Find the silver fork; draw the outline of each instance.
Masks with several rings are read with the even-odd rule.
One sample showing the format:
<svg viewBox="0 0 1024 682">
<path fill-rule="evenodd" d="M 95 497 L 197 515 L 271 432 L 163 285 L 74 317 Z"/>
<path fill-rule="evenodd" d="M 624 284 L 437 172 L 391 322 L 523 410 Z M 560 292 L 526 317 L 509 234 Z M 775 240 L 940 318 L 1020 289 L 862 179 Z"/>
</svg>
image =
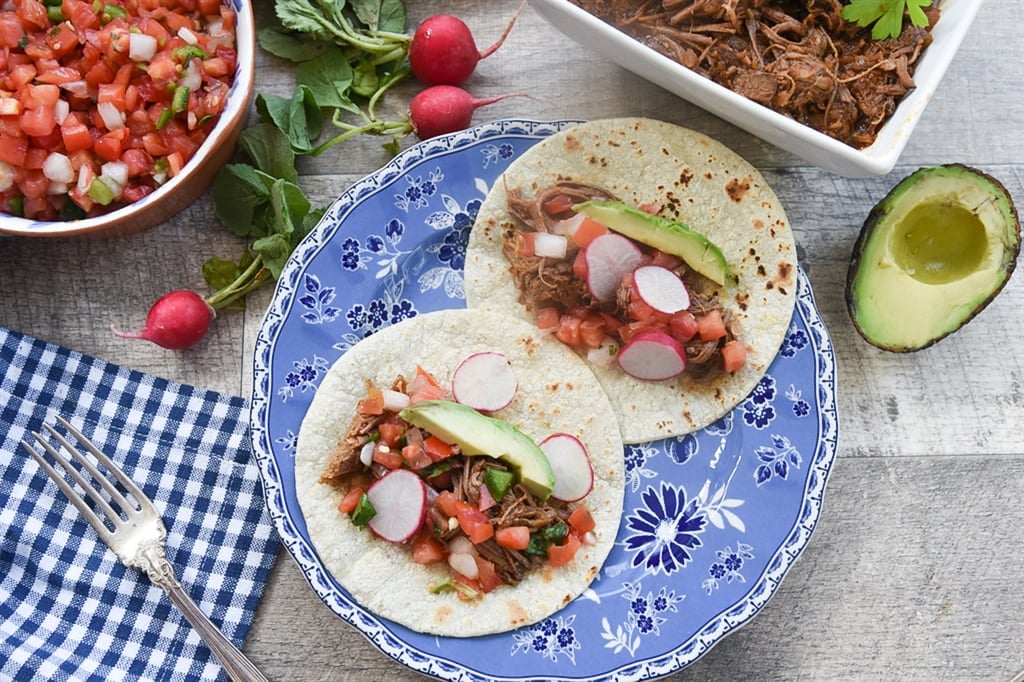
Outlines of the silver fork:
<svg viewBox="0 0 1024 682">
<path fill-rule="evenodd" d="M 89 507 L 84 497 L 27 440 L 22 440 L 23 445 L 42 468 L 125 565 L 144 571 L 154 583 L 161 587 L 218 658 L 232 680 L 250 682 L 267 681 L 255 667 L 219 630 L 189 597 L 175 577 L 174 570 L 165 555 L 166 528 L 156 508 L 136 484 L 79 431 L 59 415 L 56 421 L 84 447 L 127 491 L 131 499 L 122 494 L 107 477 L 64 436 L 52 426 L 45 424 L 45 429 L 110 497 L 106 499 L 51 443 L 36 431 L 31 435 L 78 485 L 101 514 Z"/>
</svg>

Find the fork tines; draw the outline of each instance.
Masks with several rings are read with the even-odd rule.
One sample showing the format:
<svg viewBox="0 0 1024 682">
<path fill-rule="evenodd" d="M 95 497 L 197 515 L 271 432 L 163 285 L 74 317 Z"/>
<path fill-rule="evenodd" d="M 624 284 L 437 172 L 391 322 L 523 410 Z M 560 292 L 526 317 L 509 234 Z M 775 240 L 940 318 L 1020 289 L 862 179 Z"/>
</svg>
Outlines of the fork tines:
<svg viewBox="0 0 1024 682">
<path fill-rule="evenodd" d="M 111 540 L 120 521 L 142 511 L 149 501 L 140 489 L 116 464 L 64 418 L 57 416 L 55 421 L 105 468 L 106 472 L 117 480 L 134 500 L 129 499 L 117 489 L 110 479 L 63 435 L 51 425 L 43 426 L 68 456 L 64 456 L 50 441 L 38 432 L 32 433 L 36 441 L 81 489 L 96 508 L 106 517 L 106 521 L 85 503 L 85 499 L 57 469 L 47 461 L 39 451 L 24 439 L 22 444 L 45 472 L 58 486 L 68 499 L 95 529 L 104 541 Z M 72 466 L 69 460 L 76 462 L 106 493 L 107 497 L 102 496 L 95 485 L 91 484 L 78 468 Z"/>
</svg>

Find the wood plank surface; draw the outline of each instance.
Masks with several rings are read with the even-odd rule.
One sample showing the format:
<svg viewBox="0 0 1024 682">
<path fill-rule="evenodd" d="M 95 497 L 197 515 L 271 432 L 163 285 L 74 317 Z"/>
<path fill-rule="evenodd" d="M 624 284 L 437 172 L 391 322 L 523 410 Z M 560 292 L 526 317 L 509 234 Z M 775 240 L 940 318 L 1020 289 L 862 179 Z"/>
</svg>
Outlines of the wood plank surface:
<svg viewBox="0 0 1024 682">
<path fill-rule="evenodd" d="M 784 204 L 797 236 L 800 256 L 837 353 L 840 445 L 819 524 L 807 548 L 763 611 L 691 666 L 670 676 L 674 680 L 1007 680 L 1024 667 L 1024 349 L 1024 275 L 1018 270 L 1000 296 L 968 326 L 934 347 L 915 354 L 891 354 L 871 347 L 858 337 L 847 314 L 843 290 L 854 239 L 869 210 L 897 181 L 920 166 L 961 161 L 996 175 L 1024 208 L 1024 41 L 1020 36 L 1021 0 L 987 0 L 893 173 L 880 178 L 848 179 L 815 168 L 690 105 L 564 38 L 528 8 L 503 48 L 482 63 L 468 85 L 478 97 L 525 90 L 537 98 L 512 98 L 477 112 L 475 122 L 506 117 L 549 119 L 645 115 L 693 127 L 722 141 L 760 168 Z M 203 343 L 185 353 L 114 338 L 109 327 L 140 327 L 151 302 L 170 288 L 205 289 L 200 266 L 209 256 L 236 256 L 243 245 L 216 222 L 209 196 L 203 196 L 179 216 L 143 234 L 105 241 L 0 238 L 0 325 L 166 378 L 247 397 L 251 390 L 252 347 L 272 291 L 266 289 L 251 297 L 246 313 L 222 313 Z M 287 553 L 281 552 L 246 644 L 246 651 L 272 680 L 418 680 L 421 676 L 395 663 L 320 603 Z M 377 139 L 355 139 L 314 160 L 303 160 L 301 185 L 315 202 L 326 203 L 389 159 Z M 498 36 L 519 0 L 406 1 L 414 22 L 439 11 L 462 15 L 486 45 Z M 256 85 L 260 92 L 290 95 L 292 84 L 290 66 L 261 53 Z M 409 83 L 388 100 L 398 115 L 416 86 Z"/>
</svg>

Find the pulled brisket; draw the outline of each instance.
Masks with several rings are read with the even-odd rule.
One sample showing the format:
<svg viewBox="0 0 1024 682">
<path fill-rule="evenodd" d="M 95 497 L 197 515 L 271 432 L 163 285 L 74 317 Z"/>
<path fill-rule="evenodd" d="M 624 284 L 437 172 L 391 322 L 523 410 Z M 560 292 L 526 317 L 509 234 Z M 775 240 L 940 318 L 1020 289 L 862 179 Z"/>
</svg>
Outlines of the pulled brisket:
<svg viewBox="0 0 1024 682">
<path fill-rule="evenodd" d="M 841 18 L 842 0 L 571 0 L 575 4 L 651 48 L 735 92 L 859 149 L 870 145 L 903 96 L 914 88 L 913 68 L 931 40 L 930 28 L 938 21 L 940 10 L 934 6 L 924 9 L 930 20 L 928 29 L 907 25 L 897 39 L 873 40 L 869 31 Z"/>
</svg>

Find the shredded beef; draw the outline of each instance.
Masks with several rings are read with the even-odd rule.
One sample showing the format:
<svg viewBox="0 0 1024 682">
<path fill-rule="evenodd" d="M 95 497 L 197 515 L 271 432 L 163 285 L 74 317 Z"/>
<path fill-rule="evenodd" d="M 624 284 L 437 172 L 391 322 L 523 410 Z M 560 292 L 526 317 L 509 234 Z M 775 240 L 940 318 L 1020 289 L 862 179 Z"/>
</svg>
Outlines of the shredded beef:
<svg viewBox="0 0 1024 682">
<path fill-rule="evenodd" d="M 927 29 L 908 25 L 896 39 L 873 40 L 869 31 L 841 18 L 842 0 L 571 0 L 575 4 L 664 55 L 734 91 L 859 149 L 870 145 L 903 96 L 914 88 L 913 67 L 931 40 L 930 28 L 939 20 L 940 9 L 934 6 L 924 9 L 930 21 Z"/>
</svg>

